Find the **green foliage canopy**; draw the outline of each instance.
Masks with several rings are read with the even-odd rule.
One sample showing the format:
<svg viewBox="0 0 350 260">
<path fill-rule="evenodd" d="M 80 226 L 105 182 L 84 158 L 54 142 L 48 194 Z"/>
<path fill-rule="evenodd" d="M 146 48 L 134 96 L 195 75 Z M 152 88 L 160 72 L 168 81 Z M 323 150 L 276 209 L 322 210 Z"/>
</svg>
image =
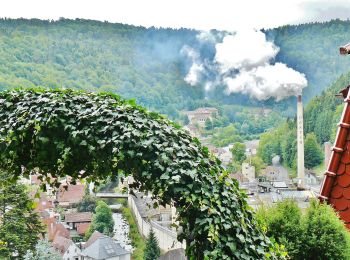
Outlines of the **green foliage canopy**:
<svg viewBox="0 0 350 260">
<path fill-rule="evenodd" d="M 236 142 L 235 142 L 230 150 L 232 154 L 233 158 L 234 161 L 240 164 L 246 159 L 245 150 L 246 152 L 246 147 L 244 143 Z"/>
<path fill-rule="evenodd" d="M 278 203 L 270 208 L 260 208 L 257 213 L 257 219 L 266 229 L 267 234 L 272 237 L 278 242 L 285 245 L 291 259 L 314 259 L 318 260 L 339 259 L 350 259 L 350 236 L 344 224 L 330 206 L 325 204 L 320 204 L 317 200 L 312 200 L 310 205 L 305 214 L 302 214 L 295 201 L 288 200 Z"/>
<path fill-rule="evenodd" d="M 95 210 L 95 214 L 93 216 L 91 224 L 85 236 L 85 237 L 87 241 L 92 234 L 96 230 L 108 236 L 113 236 L 114 222 L 112 215 L 112 211 L 104 201 L 97 201 L 97 206 Z"/>
<path fill-rule="evenodd" d="M 0 259 L 11 259 L 15 255 L 22 259 L 28 250 L 33 250 L 37 242 L 39 237 L 44 231 L 44 229 L 39 218 L 38 214 L 34 212 L 34 205 L 33 201 L 29 199 L 24 185 L 15 183 L 10 181 L 12 176 L 0 170 L 0 249 Z"/>
<path fill-rule="evenodd" d="M 55 177 L 69 175 L 75 178 L 86 178 L 95 182 L 122 171 L 133 176 L 135 181 L 131 188 L 148 191 L 163 205 L 172 204 L 176 207 L 182 232 L 178 234 L 178 239 L 187 241 L 187 254 L 194 259 L 263 259 L 268 252 L 273 253 L 273 245 L 258 227 L 252 213 L 247 204 L 245 195 L 239 191 L 237 181 L 229 179 L 218 161 L 210 156 L 208 150 L 183 130 L 157 114 L 150 113 L 132 103 L 111 94 L 96 94 L 71 91 L 20 90 L 0 92 L 0 168 L 5 168 L 14 177 L 22 175 L 28 176 L 33 169 L 46 176 Z M 54 180 L 48 179 L 49 183 L 57 184 Z"/>
<path fill-rule="evenodd" d="M 242 140 L 238 133 L 237 129 L 236 128 L 233 124 L 231 124 L 225 127 L 221 128 L 219 128 L 214 130 L 213 135 L 211 139 L 211 144 L 212 142 L 215 146 L 222 147 L 235 142 L 241 142 Z"/>
<path fill-rule="evenodd" d="M 43 240 L 39 240 L 35 247 L 35 250 L 31 251 L 27 251 L 26 255 L 24 256 L 24 260 L 61 260 L 62 256 L 53 248 L 50 242 L 46 239 L 41 239 Z"/>
<path fill-rule="evenodd" d="M 97 198 L 94 196 L 90 195 L 89 190 L 88 188 L 85 188 L 85 193 L 83 199 L 77 204 L 77 208 L 78 212 L 95 212 L 95 209 L 97 205 Z"/>
<path fill-rule="evenodd" d="M 305 160 L 305 167 L 309 169 L 314 167 L 318 165 L 322 162 L 323 158 L 323 154 L 321 149 L 317 142 L 317 141 L 316 137 L 314 133 L 310 133 L 306 135 L 306 136 L 304 144 L 305 148 L 305 156 L 304 154 Z"/>
</svg>

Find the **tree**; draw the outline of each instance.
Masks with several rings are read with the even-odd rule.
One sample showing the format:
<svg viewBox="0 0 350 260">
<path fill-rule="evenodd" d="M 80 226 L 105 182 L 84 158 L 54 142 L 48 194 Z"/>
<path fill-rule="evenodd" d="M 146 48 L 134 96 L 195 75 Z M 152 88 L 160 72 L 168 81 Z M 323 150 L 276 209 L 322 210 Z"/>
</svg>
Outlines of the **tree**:
<svg viewBox="0 0 350 260">
<path fill-rule="evenodd" d="M 29 250 L 24 257 L 24 260 L 58 260 L 62 259 L 61 255 L 56 251 L 54 249 L 48 241 L 47 239 L 42 239 L 44 240 L 39 240 L 35 247 L 35 249 L 31 251 Z"/>
<path fill-rule="evenodd" d="M 38 216 L 33 209 L 34 204 L 28 197 L 25 186 L 12 181 L 6 173 L 0 171 L 0 180 L 1 178 L 0 187 L 0 258 L 12 258 L 12 256 L 16 255 L 21 258 L 29 250 L 33 250 L 39 238 L 39 235 L 43 233 L 43 227 Z"/>
<path fill-rule="evenodd" d="M 161 205 L 173 203 L 177 206 L 179 225 L 183 230 L 178 236 L 178 240 L 187 240 L 186 255 L 202 259 L 262 259 L 268 256 L 276 260 L 274 245 L 259 227 L 243 193 L 238 188 L 237 181 L 227 178 L 227 172 L 218 160 L 212 156 L 208 149 L 179 126 L 158 114 L 150 112 L 130 101 L 126 101 L 115 95 L 108 93 L 89 93 L 70 90 L 59 90 L 27 89 L 0 92 L 0 126 L 0 168 L 6 168 L 13 178 L 27 176 L 33 171 L 38 171 L 52 183 L 59 186 L 58 178 L 69 174 L 73 179 L 86 178 L 87 182 L 98 182 L 111 176 L 132 175 L 135 181 L 128 186 L 133 191 L 138 190 L 151 192 Z M 94 223 L 98 215 L 96 211 Z"/>
<path fill-rule="evenodd" d="M 246 147 L 244 143 L 237 142 L 235 143 L 234 143 L 232 148 L 230 150 L 233 156 L 233 160 L 239 163 L 240 165 L 246 158 L 245 152 L 246 148 Z"/>
<path fill-rule="evenodd" d="M 322 151 L 319 145 L 318 145 L 316 137 L 314 133 L 310 133 L 306 135 L 305 142 L 305 167 L 309 169 L 314 167 L 318 165 L 322 162 L 323 157 L 322 155 Z"/>
<path fill-rule="evenodd" d="M 287 200 L 277 203 L 276 205 L 270 208 L 266 208 L 262 207 L 257 212 L 257 218 L 267 230 L 266 234 L 270 237 L 274 238 L 279 244 L 285 245 L 286 248 L 289 255 L 292 259 L 298 259 L 297 257 L 302 249 L 302 240 L 300 239 L 303 232 L 303 230 L 300 224 L 302 216 L 301 211 L 298 206 L 296 202 L 292 200 Z"/>
<path fill-rule="evenodd" d="M 219 147 L 222 147 L 230 144 L 236 142 L 240 142 L 243 140 L 242 139 L 238 134 L 236 127 L 232 124 L 229 125 L 225 127 L 219 128 L 214 129 L 213 135 L 210 142 Z"/>
<path fill-rule="evenodd" d="M 268 208 L 260 208 L 257 212 L 257 219 L 266 230 L 266 234 L 285 246 L 291 259 L 313 259 L 317 260 L 338 259 L 350 259 L 350 236 L 344 224 L 339 218 L 330 205 L 322 204 L 315 200 L 311 201 L 310 206 L 303 215 L 296 202 L 289 200 L 277 203 L 275 206 Z"/>
<path fill-rule="evenodd" d="M 212 118 L 207 118 L 205 122 L 205 129 L 208 130 L 212 130 L 213 128 L 213 123 L 211 119 Z"/>
<path fill-rule="evenodd" d="M 86 187 L 85 192 L 83 199 L 77 204 L 77 208 L 78 212 L 95 212 L 96 204 L 97 206 L 97 201 L 96 197 L 91 195 L 88 188 L 87 189 Z"/>
<path fill-rule="evenodd" d="M 93 215 L 92 222 L 86 235 L 85 238 L 88 239 L 95 230 L 96 230 L 108 236 L 113 236 L 114 222 L 112 215 L 112 211 L 104 201 L 98 201 L 97 206 L 95 210 L 96 213 Z"/>
<path fill-rule="evenodd" d="M 160 249 L 158 243 L 158 241 L 152 228 L 151 229 L 149 235 L 146 242 L 146 246 L 144 252 L 144 260 L 154 260 L 159 258 L 160 254 Z"/>
<path fill-rule="evenodd" d="M 303 243 L 300 258 L 305 259 L 325 260 L 330 259 L 350 259 L 350 235 L 343 222 L 339 218 L 331 206 L 319 203 L 318 201 L 313 200 L 302 223 L 304 231 L 303 236 Z"/>
</svg>

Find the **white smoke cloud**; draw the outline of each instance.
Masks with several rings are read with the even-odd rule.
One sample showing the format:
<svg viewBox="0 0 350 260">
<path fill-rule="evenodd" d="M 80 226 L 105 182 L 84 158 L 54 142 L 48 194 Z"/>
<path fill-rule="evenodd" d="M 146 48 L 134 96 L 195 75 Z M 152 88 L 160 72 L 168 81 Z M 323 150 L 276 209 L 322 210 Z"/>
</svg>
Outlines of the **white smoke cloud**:
<svg viewBox="0 0 350 260">
<path fill-rule="evenodd" d="M 192 85 L 202 84 L 205 88 L 205 92 L 213 89 L 217 86 L 222 85 L 226 87 L 225 94 L 238 93 L 248 95 L 259 100 L 266 100 L 273 97 L 277 101 L 287 98 L 293 95 L 301 94 L 303 88 L 307 86 L 307 82 L 305 75 L 296 71 L 282 63 L 271 64 L 279 51 L 279 48 L 271 42 L 267 41 L 264 33 L 256 30 L 246 30 L 222 37 L 222 42 L 215 42 L 215 56 L 209 65 L 207 59 L 203 60 L 197 51 L 193 49 L 186 54 L 194 61 L 184 81 Z M 204 41 L 212 42 L 215 37 L 211 37 L 206 33 L 201 33 L 197 38 Z M 208 75 L 214 75 L 216 76 L 206 77 Z"/>
<path fill-rule="evenodd" d="M 250 70 L 242 70 L 234 77 L 230 77 L 224 78 L 224 82 L 227 86 L 226 93 L 230 94 L 233 93 L 240 93 L 248 95 L 259 100 L 266 100 L 272 97 L 279 101 L 291 96 L 301 94 L 302 88 L 307 85 L 307 81 L 304 75 L 288 67 L 282 63 L 275 63 L 277 64 L 259 66 Z"/>
<path fill-rule="evenodd" d="M 216 43 L 216 53 L 215 60 L 220 66 L 221 72 L 224 73 L 230 70 L 235 69 L 248 69 L 265 64 L 275 57 L 279 50 L 279 48 L 270 42 L 266 41 L 265 34 L 259 31 L 249 30 L 240 31 L 233 35 L 229 35 L 224 38 L 222 43 Z"/>
<path fill-rule="evenodd" d="M 194 49 L 188 46 L 184 46 L 181 51 L 181 52 L 185 54 L 190 58 L 192 62 L 192 66 L 190 67 L 189 71 L 184 79 L 187 83 L 193 86 L 198 85 L 201 80 L 201 75 L 204 70 L 204 66 L 201 64 L 200 57 L 199 53 Z"/>
</svg>

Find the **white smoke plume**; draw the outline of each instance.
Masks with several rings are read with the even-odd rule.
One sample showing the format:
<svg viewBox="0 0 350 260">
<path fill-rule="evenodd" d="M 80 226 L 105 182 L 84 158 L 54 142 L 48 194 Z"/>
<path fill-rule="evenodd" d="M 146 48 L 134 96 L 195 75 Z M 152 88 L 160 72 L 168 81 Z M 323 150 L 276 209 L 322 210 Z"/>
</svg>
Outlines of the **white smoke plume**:
<svg viewBox="0 0 350 260">
<path fill-rule="evenodd" d="M 194 86 L 200 83 L 201 74 L 204 70 L 204 68 L 202 64 L 201 65 L 200 57 L 199 53 L 194 49 L 188 46 L 184 46 L 181 51 L 190 58 L 192 62 L 192 64 L 184 80 L 189 84 L 192 86 Z"/>
<path fill-rule="evenodd" d="M 212 37 L 207 33 L 201 33 L 196 39 L 211 42 L 216 38 L 215 47 L 215 55 L 210 64 L 208 64 L 208 60 L 202 60 L 199 54 L 195 49 L 188 47 L 185 48 L 192 50 L 186 54 L 192 59 L 192 65 L 185 79 L 192 86 L 200 84 L 204 86 L 206 91 L 214 88 L 219 85 L 225 86 L 225 94 L 238 93 L 248 95 L 259 100 L 266 100 L 273 97 L 277 102 L 291 96 L 301 94 L 303 88 L 307 86 L 307 82 L 305 75 L 296 71 L 282 63 L 272 63 L 280 49 L 276 45 L 271 42 L 267 41 L 264 33 L 256 30 L 247 30 L 245 31 L 239 31 L 234 34 L 223 36 L 219 42 L 217 37 Z M 216 75 L 213 77 L 206 77 L 206 75 Z"/>
</svg>

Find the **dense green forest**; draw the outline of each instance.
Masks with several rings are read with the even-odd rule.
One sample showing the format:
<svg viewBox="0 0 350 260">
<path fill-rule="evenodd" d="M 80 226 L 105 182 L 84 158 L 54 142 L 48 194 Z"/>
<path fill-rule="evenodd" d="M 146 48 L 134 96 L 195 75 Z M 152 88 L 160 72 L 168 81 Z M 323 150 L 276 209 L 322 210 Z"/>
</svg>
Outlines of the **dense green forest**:
<svg viewBox="0 0 350 260">
<path fill-rule="evenodd" d="M 202 86 L 192 87 L 183 80 L 191 64 L 187 57 L 181 51 L 184 46 L 200 47 L 200 51 L 212 56 L 216 46 L 201 46 L 198 41 L 198 31 L 188 29 L 148 28 L 79 19 L 74 20 L 62 19 L 55 21 L 16 19 L 0 19 L 0 90 L 8 88 L 42 86 L 52 88 L 71 88 L 92 91 L 108 91 L 116 93 L 125 98 L 132 98 L 149 109 L 165 114 L 175 121 L 185 122 L 185 116 L 180 111 L 193 109 L 203 106 L 214 106 L 220 110 L 220 118 L 211 124 L 214 138 L 225 135 L 226 127 L 235 127 L 235 133 L 245 140 L 256 138 L 262 133 L 281 124 L 286 116 L 293 117 L 295 109 L 295 97 L 278 103 L 271 100 L 259 102 L 237 94 L 228 96 L 223 93 L 222 88 L 217 88 L 217 93 L 206 99 Z M 283 62 L 305 74 L 309 82 L 309 87 L 305 89 L 303 100 L 307 101 L 327 87 L 335 79 L 350 68 L 350 59 L 338 56 L 338 47 L 350 40 L 350 21 L 335 20 L 330 22 L 288 26 L 264 31 L 268 37 L 281 49 L 275 60 Z M 306 133 L 314 132 L 320 143 L 330 139 L 333 130 L 326 126 L 325 121 L 333 123 L 333 112 L 338 104 L 332 93 L 344 86 L 348 75 L 344 75 L 343 80 L 331 88 L 333 92 L 326 91 L 324 95 L 312 100 L 306 110 L 305 121 Z M 266 117 L 259 116 L 259 107 L 275 110 Z M 227 140 L 215 142 L 219 145 L 226 145 L 230 138 L 223 138 Z"/>
<path fill-rule="evenodd" d="M 230 105 L 237 104 L 274 107 L 289 115 L 294 112 L 294 98 L 277 104 L 271 100 L 262 103 L 235 95 L 225 96 L 220 88 L 211 100 L 204 99 L 203 87 L 190 87 L 183 79 L 188 71 L 190 64 L 181 50 L 185 45 L 198 46 L 197 31 L 188 29 L 148 28 L 79 19 L 74 20 L 62 19 L 58 21 L 51 21 L 16 19 L 0 19 L 0 89 L 19 86 L 30 87 L 39 85 L 54 88 L 62 87 L 98 91 L 112 91 L 126 98 L 134 98 L 142 105 L 168 115 L 173 119 L 180 119 L 179 111 L 192 109 L 202 106 L 224 106 L 227 113 L 235 114 L 236 109 Z M 306 74 L 311 85 L 304 91 L 307 100 L 324 89 L 350 66 L 350 59 L 338 56 L 338 46 L 350 40 L 350 21 L 336 21 L 283 27 L 265 31 L 269 39 L 273 40 L 281 49 L 275 61 L 281 61 Z M 200 50 L 210 52 L 214 46 L 208 46 Z"/>
</svg>

